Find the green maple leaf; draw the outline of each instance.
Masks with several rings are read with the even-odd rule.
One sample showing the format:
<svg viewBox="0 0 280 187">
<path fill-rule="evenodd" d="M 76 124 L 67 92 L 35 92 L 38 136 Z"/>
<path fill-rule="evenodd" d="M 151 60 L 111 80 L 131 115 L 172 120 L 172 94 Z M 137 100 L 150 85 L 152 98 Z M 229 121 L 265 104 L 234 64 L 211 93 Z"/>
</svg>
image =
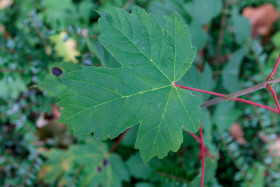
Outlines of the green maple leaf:
<svg viewBox="0 0 280 187">
<path fill-rule="evenodd" d="M 219 15 L 219 14 L 222 10 L 222 0 L 194 0 L 190 2 L 188 2 L 185 6 L 186 10 L 190 13 L 193 19 L 194 20 L 198 23 L 203 24 L 208 24 L 211 20 L 212 19 Z"/>
<path fill-rule="evenodd" d="M 47 183 L 52 183 L 59 180 L 59 186 L 71 186 L 73 175 L 79 171 L 78 182 L 77 186 L 90 186 L 94 187 L 103 186 L 110 187 L 121 186 L 122 181 L 129 181 L 129 174 L 125 165 L 119 156 L 115 154 L 109 154 L 106 144 L 92 140 L 83 145 L 75 145 L 71 146 L 68 150 L 53 149 L 49 152 L 45 153 L 45 155 L 48 159 L 44 164 L 38 174 L 39 178 L 43 179 Z"/>
<path fill-rule="evenodd" d="M 136 141 L 135 148 L 139 149 L 143 160 L 147 161 L 155 156 L 162 158 L 171 150 L 177 152 L 183 140 L 182 129 L 195 133 L 199 127 L 199 121 L 202 116 L 200 106 L 201 100 L 187 91 L 174 86 L 174 82 L 178 81 L 190 67 L 195 55 L 196 50 L 191 44 L 191 38 L 187 26 L 182 24 L 181 17 L 176 13 L 172 14 L 164 28 L 160 27 L 156 20 L 142 9 L 136 8 L 130 14 L 121 9 L 112 9 L 111 13 L 103 16 L 99 21 L 100 34 L 99 41 L 122 66 L 118 68 L 107 68 L 85 67 L 81 70 L 67 73 L 61 78 L 64 83 L 69 89 L 69 93 L 61 98 L 58 104 L 64 108 L 59 122 L 67 124 L 69 129 L 80 135 L 88 134 L 94 132 L 95 138 L 102 140 L 116 137 L 128 128 L 140 123 Z"/>
<path fill-rule="evenodd" d="M 56 23 L 58 20 L 62 20 L 62 22 L 61 23 L 65 25 L 66 25 L 63 21 L 66 21 L 68 23 L 73 23 L 73 20 L 70 19 L 72 22 L 69 21 L 69 17 L 71 14 L 69 15 L 69 12 L 75 12 L 75 7 L 71 0 L 58 1 L 56 0 L 46 0 L 45 3 L 45 7 L 46 7 L 45 11 L 44 11 L 40 13 L 43 18 L 49 23 L 53 25 L 56 25 Z"/>
<path fill-rule="evenodd" d="M 137 179 L 147 179 L 154 173 L 153 169 L 148 165 L 150 164 L 144 164 L 141 158 L 139 153 L 137 153 L 132 155 L 131 155 L 129 159 L 127 160 L 126 165 L 127 165 L 131 176 L 132 176 Z"/>
</svg>

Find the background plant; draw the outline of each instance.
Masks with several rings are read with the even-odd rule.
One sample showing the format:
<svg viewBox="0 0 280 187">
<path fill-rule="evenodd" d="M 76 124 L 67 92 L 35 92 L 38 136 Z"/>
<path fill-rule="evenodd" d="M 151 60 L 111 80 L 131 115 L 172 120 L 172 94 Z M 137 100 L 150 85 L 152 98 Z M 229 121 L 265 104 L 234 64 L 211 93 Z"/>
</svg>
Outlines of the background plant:
<svg viewBox="0 0 280 187">
<path fill-rule="evenodd" d="M 118 63 L 102 46 L 97 39 L 99 32 L 97 21 L 100 15 L 95 11 L 107 13 L 114 7 L 123 8 L 130 12 L 135 5 L 140 6 L 153 15 L 159 23 L 164 24 L 166 18 L 176 11 L 182 16 L 183 22 L 188 24 L 194 46 L 198 47 L 198 52 L 191 68 L 178 84 L 195 88 L 226 94 L 241 90 L 263 82 L 273 69 L 279 53 L 278 20 L 272 25 L 274 29 L 264 36 L 257 33 L 252 39 L 249 20 L 243 17 L 241 13 L 247 6 L 262 6 L 268 1 L 180 1 L 78 1 L 30 0 L 22 1 L 16 0 L 7 6 L 0 3 L 0 89 L 1 133 L 0 184 L 7 186 L 46 186 L 50 185 L 73 186 L 87 185 L 85 178 L 94 179 L 94 173 L 99 173 L 99 166 L 103 172 L 114 167 L 110 160 L 113 156 L 123 172 L 119 180 L 111 180 L 112 184 L 127 186 L 200 186 L 200 146 L 189 133 L 183 133 L 184 142 L 177 153 L 170 152 L 163 160 L 154 159 L 144 166 L 137 151 L 133 148 L 138 127 L 134 127 L 115 140 L 103 142 L 95 142 L 91 139 L 74 136 L 65 130 L 65 126 L 55 123 L 57 117 L 56 108 L 51 105 L 57 101 L 56 97 L 64 92 L 63 84 L 51 71 L 54 66 L 68 71 L 77 68 L 75 64 L 90 66 L 120 67 Z M 279 141 L 279 118 L 277 114 L 258 107 L 235 102 L 225 102 L 203 110 L 203 119 L 204 141 L 208 151 L 205 151 L 206 157 L 205 186 L 279 186 L 279 162 L 273 150 Z M 275 108 L 275 102 L 270 92 L 264 89 L 242 97 Z M 76 150 L 89 155 L 99 154 L 90 167 L 84 167 L 87 158 L 77 156 Z M 237 127 L 243 133 L 242 140 L 236 138 L 231 127 Z M 205 101 L 213 98 L 211 95 L 194 92 Z M 278 10 L 279 1 L 269 1 Z M 279 94 L 279 86 L 274 85 L 275 92 Z M 88 147 L 103 147 L 100 151 Z M 43 118 L 46 126 L 40 128 Z M 276 70 L 275 78 L 280 76 Z M 108 153 L 113 146 L 113 153 Z"/>
</svg>

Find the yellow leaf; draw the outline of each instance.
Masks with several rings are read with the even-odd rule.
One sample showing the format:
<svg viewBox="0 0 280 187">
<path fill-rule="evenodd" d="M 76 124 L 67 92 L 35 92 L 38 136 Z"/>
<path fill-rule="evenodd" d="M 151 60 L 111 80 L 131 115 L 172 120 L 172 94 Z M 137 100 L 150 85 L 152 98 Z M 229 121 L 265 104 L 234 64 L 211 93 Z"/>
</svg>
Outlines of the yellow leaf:
<svg viewBox="0 0 280 187">
<path fill-rule="evenodd" d="M 64 32 L 59 33 L 61 34 L 54 35 L 50 37 L 51 43 L 52 41 L 55 45 L 55 50 L 59 56 L 63 57 L 63 60 L 66 61 L 70 61 L 76 63 L 78 63 L 78 60 L 74 57 L 80 56 L 80 54 L 78 50 L 77 52 L 76 45 L 77 47 L 77 42 L 72 38 L 68 38 L 65 40 L 66 33 Z"/>
</svg>

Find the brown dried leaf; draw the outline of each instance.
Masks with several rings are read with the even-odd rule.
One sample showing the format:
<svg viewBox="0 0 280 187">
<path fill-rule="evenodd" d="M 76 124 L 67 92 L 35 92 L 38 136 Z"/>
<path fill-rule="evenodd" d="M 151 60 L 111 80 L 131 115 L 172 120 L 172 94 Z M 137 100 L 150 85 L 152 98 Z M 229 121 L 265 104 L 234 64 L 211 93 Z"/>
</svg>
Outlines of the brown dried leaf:
<svg viewBox="0 0 280 187">
<path fill-rule="evenodd" d="M 4 33 L 5 32 L 5 28 L 3 24 L 2 26 L 0 23 L 0 34 Z"/>
<path fill-rule="evenodd" d="M 275 157 L 275 156 L 279 157 L 280 155 L 280 139 L 279 137 L 273 142 L 275 143 L 270 144 L 268 148 L 269 151 L 271 155 Z"/>
<path fill-rule="evenodd" d="M 272 29 L 274 24 L 277 20 L 279 16 L 279 14 L 277 10 L 270 4 L 264 4 L 264 5 L 257 7 L 245 7 L 242 14 L 250 20 L 252 27 L 252 35 L 255 36 L 257 35 L 255 34 L 264 35 L 268 35 Z"/>
<path fill-rule="evenodd" d="M 246 140 L 245 140 L 243 131 L 241 127 L 238 123 L 235 123 L 231 126 L 230 131 L 230 135 L 239 143 L 243 145 L 246 143 Z"/>
<path fill-rule="evenodd" d="M 62 107 L 58 107 L 56 104 L 52 104 L 52 112 L 53 120 L 55 121 L 59 120 L 59 118 L 61 114 L 61 112 L 60 112 L 62 109 Z"/>
</svg>

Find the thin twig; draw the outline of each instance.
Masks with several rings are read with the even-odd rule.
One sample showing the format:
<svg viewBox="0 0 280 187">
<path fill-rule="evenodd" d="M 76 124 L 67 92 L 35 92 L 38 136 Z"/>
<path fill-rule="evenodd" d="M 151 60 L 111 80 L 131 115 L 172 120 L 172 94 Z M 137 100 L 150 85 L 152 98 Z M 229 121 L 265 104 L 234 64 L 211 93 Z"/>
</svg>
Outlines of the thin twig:
<svg viewBox="0 0 280 187">
<path fill-rule="evenodd" d="M 219 98 L 213 99 L 202 104 L 201 107 L 207 107 L 224 101 L 229 100 L 234 100 L 243 102 L 245 101 L 245 103 L 252 104 L 252 102 L 250 101 L 246 101 L 246 100 L 238 98 L 237 97 L 253 92 L 264 88 L 267 87 L 273 95 L 274 99 L 278 109 L 278 113 L 280 114 L 280 108 L 276 93 L 275 92 L 271 85 L 280 82 L 280 77 L 273 79 L 275 73 L 278 67 L 280 60 L 280 55 L 279 55 L 276 63 L 272 71 L 268 77 L 267 78 L 265 82 L 259 84 L 249 88 L 233 93 L 229 95 L 221 96 L 224 98 Z M 263 107 L 260 105 L 261 104 L 256 104 L 256 103 L 252 105 L 259 106 Z M 266 108 L 269 109 L 266 107 L 264 107 L 262 108 Z"/>
<path fill-rule="evenodd" d="M 47 51 L 48 45 L 48 43 L 44 36 L 41 32 L 39 28 L 38 28 L 31 15 L 29 14 L 27 14 L 28 17 L 31 23 L 35 30 L 35 31 L 41 40 L 43 44 L 46 51 Z"/>
<path fill-rule="evenodd" d="M 72 187 L 74 187 L 79 175 L 81 172 L 83 168 L 83 166 L 79 166 L 79 167 L 75 173 L 75 174 L 70 185 Z"/>
<path fill-rule="evenodd" d="M 203 93 L 205 93 L 218 96 L 221 97 L 226 98 L 226 95 L 224 94 L 208 91 L 194 88 L 184 86 L 176 84 L 174 84 L 174 86 L 179 87 L 185 89 L 191 90 Z M 257 103 L 243 99 L 239 98 L 235 98 L 232 100 L 245 103 L 256 106 L 264 108 L 272 111 L 278 113 L 278 110 L 274 109 L 275 108 L 270 107 Z M 200 107 L 206 107 L 204 106 L 200 105 L 202 106 Z"/>
<path fill-rule="evenodd" d="M 7 47 L 1 46 L 0 45 L 0 49 L 2 49 L 7 51 L 11 53 L 16 53 L 17 51 L 13 49 L 8 49 Z"/>
<path fill-rule="evenodd" d="M 252 54 L 253 55 L 256 62 L 261 72 L 262 76 L 266 75 L 265 74 L 263 69 L 261 65 L 261 62 L 258 56 L 258 55 L 253 48 L 252 44 L 250 40 L 247 40 L 247 43 L 249 47 L 249 49 Z"/>
<path fill-rule="evenodd" d="M 202 104 L 202 107 L 208 107 L 221 102 L 226 101 L 233 100 L 238 97 L 244 95 L 267 87 L 267 85 L 274 84 L 280 82 L 280 77 L 278 77 L 278 78 L 267 81 L 264 82 L 240 91 L 230 94 L 225 96 L 225 98 L 218 98 L 210 100 Z"/>
<path fill-rule="evenodd" d="M 31 103 L 25 106 L 20 107 L 19 110 L 16 111 L 16 112 L 24 110 L 27 110 L 33 107 L 34 106 L 40 105 L 40 103 L 38 100 L 37 102 Z M 0 116 L 0 118 L 5 117 L 11 115 L 7 113 L 1 113 Z"/>
<path fill-rule="evenodd" d="M 224 35 L 226 23 L 227 17 L 226 11 L 223 10 L 225 10 L 229 7 L 228 6 L 227 0 L 225 0 L 224 4 L 223 5 L 222 17 L 221 20 L 219 33 L 217 45 L 217 50 L 215 55 L 214 64 L 217 65 L 219 63 L 220 59 L 221 48 L 222 46 Z"/>
<path fill-rule="evenodd" d="M 199 52 L 198 68 L 198 69 L 201 74 L 203 70 L 203 65 L 204 51 L 202 48 Z"/>
<path fill-rule="evenodd" d="M 190 182 L 184 179 L 180 178 L 176 176 L 171 175 L 161 172 L 155 171 L 156 174 L 169 178 L 176 180 L 183 183 L 190 183 Z"/>
<path fill-rule="evenodd" d="M 24 70 L 15 70 L 3 68 L 0 68 L 0 72 L 4 72 L 17 73 L 24 74 Z"/>
<path fill-rule="evenodd" d="M 241 0 L 233 0 L 229 2 L 228 1 L 228 5 L 231 5 L 239 3 Z"/>
<path fill-rule="evenodd" d="M 128 129 L 122 133 L 114 144 L 111 148 L 109 152 L 110 154 L 114 152 L 115 150 L 119 145 L 128 131 L 130 129 Z"/>
<path fill-rule="evenodd" d="M 232 160 L 234 164 L 240 172 L 245 180 L 246 176 L 246 174 L 243 170 L 239 163 L 237 161 L 235 157 L 234 156 L 234 155 L 230 149 L 227 145 L 226 142 L 222 136 L 220 135 L 221 140 L 225 148 Z"/>
<path fill-rule="evenodd" d="M 32 171 L 33 168 L 35 164 L 37 159 L 40 154 L 39 152 L 36 152 L 36 154 L 32 161 L 32 162 L 28 170 L 24 176 L 22 181 L 20 185 L 20 187 L 24 187 L 27 179 L 28 179 L 28 177 Z"/>
<path fill-rule="evenodd" d="M 130 7 L 131 3 L 133 3 L 134 0 L 128 0 L 124 6 L 123 9 L 126 10 Z"/>
</svg>

